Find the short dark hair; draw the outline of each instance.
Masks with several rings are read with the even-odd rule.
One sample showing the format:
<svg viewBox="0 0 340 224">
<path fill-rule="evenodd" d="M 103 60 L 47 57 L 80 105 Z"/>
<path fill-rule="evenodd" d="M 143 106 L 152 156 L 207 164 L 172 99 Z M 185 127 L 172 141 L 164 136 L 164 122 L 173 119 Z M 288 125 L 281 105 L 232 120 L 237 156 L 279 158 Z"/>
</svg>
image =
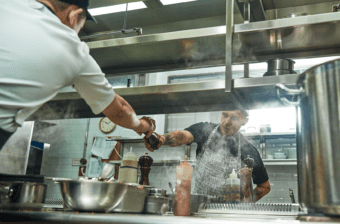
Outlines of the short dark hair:
<svg viewBox="0 0 340 224">
<path fill-rule="evenodd" d="M 57 10 L 62 11 L 64 10 L 71 5 L 71 4 L 58 0 L 49 0 L 51 3 Z M 87 14 L 85 10 L 83 10 L 83 12 L 78 15 L 78 20 L 84 18 L 88 17 L 87 16 Z"/>
<path fill-rule="evenodd" d="M 239 109 L 243 115 L 244 119 L 245 118 L 249 117 L 249 115 L 247 111 L 243 109 Z"/>
</svg>

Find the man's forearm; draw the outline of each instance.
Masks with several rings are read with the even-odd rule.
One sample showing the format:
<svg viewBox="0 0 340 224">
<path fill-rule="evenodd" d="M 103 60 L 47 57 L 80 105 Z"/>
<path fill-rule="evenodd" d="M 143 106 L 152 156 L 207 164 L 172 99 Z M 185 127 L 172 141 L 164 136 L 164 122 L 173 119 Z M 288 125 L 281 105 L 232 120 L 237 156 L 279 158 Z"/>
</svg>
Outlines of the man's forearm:
<svg viewBox="0 0 340 224">
<path fill-rule="evenodd" d="M 190 144 L 194 139 L 192 138 L 194 137 L 187 134 L 183 131 L 175 131 L 170 133 L 164 134 L 165 142 L 164 141 L 163 145 L 166 145 L 174 147 L 179 146 L 185 144 Z"/>
<path fill-rule="evenodd" d="M 109 119 L 118 125 L 125 128 L 131 129 L 135 129 L 139 127 L 140 126 L 140 122 L 135 113 L 132 107 L 121 97 L 117 94 L 116 94 L 114 99 L 113 101 L 103 112 Z"/>
<path fill-rule="evenodd" d="M 254 192 L 255 197 L 254 202 L 256 202 L 260 200 L 262 198 L 267 194 L 270 192 L 270 184 L 268 180 L 266 183 L 265 181 L 265 184 L 258 185 L 254 190 L 253 192 Z"/>
</svg>

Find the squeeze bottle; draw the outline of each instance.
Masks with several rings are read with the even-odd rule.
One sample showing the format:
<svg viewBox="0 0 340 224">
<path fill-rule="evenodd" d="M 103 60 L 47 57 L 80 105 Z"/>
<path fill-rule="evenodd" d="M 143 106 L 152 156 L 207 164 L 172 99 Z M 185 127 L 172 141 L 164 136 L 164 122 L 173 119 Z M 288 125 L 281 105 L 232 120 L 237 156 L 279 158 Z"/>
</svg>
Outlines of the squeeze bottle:
<svg viewBox="0 0 340 224">
<path fill-rule="evenodd" d="M 193 169 L 193 168 L 187 161 L 187 156 L 185 156 L 185 161 L 178 166 L 177 165 L 176 172 L 176 189 L 175 193 L 174 210 L 174 215 L 179 216 L 189 216 L 190 214 L 190 205 L 191 185 Z"/>
<path fill-rule="evenodd" d="M 229 176 L 226 181 L 226 202 L 235 203 L 239 203 L 240 201 L 240 179 L 237 178 L 237 173 L 236 175 L 235 170 L 234 168 L 232 172 Z"/>
<path fill-rule="evenodd" d="M 129 152 L 124 155 L 122 160 L 119 172 L 119 181 L 121 181 L 125 183 L 137 183 L 137 178 L 138 164 L 137 157 L 132 151 L 132 147 Z"/>
</svg>

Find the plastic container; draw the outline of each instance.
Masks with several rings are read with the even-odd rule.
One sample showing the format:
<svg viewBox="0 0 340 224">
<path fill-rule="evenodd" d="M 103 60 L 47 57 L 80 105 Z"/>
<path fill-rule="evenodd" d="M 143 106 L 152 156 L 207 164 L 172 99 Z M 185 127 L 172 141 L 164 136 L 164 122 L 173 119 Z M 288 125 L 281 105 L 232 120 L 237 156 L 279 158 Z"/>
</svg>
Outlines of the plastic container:
<svg viewBox="0 0 340 224">
<path fill-rule="evenodd" d="M 130 149 L 130 152 L 126 153 L 123 157 L 120 168 L 119 173 L 119 181 L 121 181 L 125 183 L 137 183 L 137 178 L 138 164 L 137 157 Z"/>
<path fill-rule="evenodd" d="M 176 187 L 174 205 L 174 215 L 179 216 L 189 216 L 190 214 L 190 204 L 191 186 L 193 167 L 188 163 L 187 162 L 187 156 L 185 156 L 185 161 L 178 166 L 177 165 L 176 172 Z"/>
<path fill-rule="evenodd" d="M 236 175 L 234 168 L 232 172 L 229 176 L 226 181 L 226 202 L 233 203 L 239 203 L 241 198 L 240 193 L 240 180 L 241 179 L 237 178 L 237 173 Z"/>
</svg>

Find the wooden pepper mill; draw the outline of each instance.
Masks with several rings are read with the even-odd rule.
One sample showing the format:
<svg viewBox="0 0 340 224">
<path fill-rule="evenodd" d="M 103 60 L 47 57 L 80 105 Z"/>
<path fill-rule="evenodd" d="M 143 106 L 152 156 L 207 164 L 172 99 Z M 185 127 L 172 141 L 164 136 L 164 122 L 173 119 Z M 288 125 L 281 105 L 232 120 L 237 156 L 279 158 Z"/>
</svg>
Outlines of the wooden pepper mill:
<svg viewBox="0 0 340 224">
<path fill-rule="evenodd" d="M 149 185 L 149 181 L 148 176 L 150 172 L 151 168 L 150 168 L 153 162 L 153 160 L 149 155 L 148 157 L 148 153 L 145 153 L 145 155 L 140 157 L 139 159 L 139 163 L 141 171 L 141 179 L 139 183 L 141 185 Z"/>
</svg>

